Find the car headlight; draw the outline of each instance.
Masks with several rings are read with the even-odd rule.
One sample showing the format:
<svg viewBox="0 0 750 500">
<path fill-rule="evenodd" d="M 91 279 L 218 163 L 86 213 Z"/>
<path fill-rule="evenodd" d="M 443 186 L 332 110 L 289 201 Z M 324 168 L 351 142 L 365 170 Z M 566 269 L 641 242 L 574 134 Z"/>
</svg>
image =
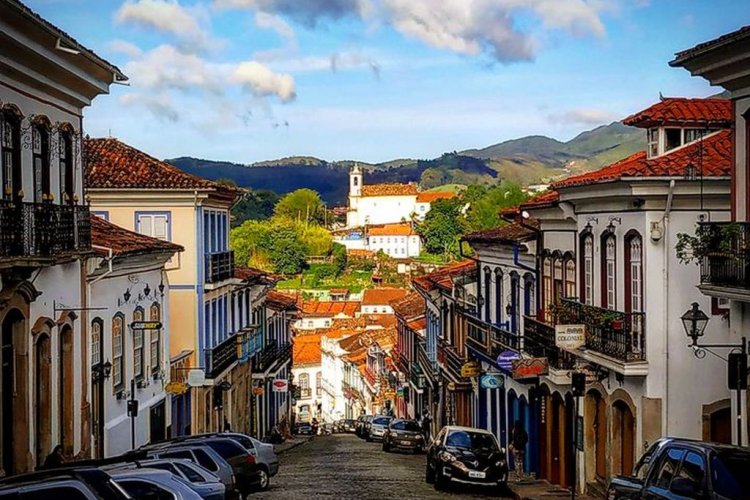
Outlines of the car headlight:
<svg viewBox="0 0 750 500">
<path fill-rule="evenodd" d="M 498 460 L 495 465 L 498 467 L 501 467 L 505 465 L 505 460 Z"/>
<path fill-rule="evenodd" d="M 449 453 L 444 451 L 441 451 L 438 455 L 438 456 L 442 461 L 451 463 L 457 461 L 456 457 Z"/>
</svg>

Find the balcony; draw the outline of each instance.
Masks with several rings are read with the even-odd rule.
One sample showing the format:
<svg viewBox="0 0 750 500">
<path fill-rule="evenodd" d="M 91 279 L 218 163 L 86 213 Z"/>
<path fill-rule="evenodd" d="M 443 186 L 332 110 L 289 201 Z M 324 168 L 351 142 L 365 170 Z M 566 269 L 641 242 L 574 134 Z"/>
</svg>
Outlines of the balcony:
<svg viewBox="0 0 750 500">
<path fill-rule="evenodd" d="M 287 361 L 291 358 L 292 347 L 290 343 L 282 343 L 280 344 L 275 341 L 269 341 L 261 351 L 256 353 L 251 371 L 255 374 L 264 374 L 270 372 L 273 368 L 278 367 Z"/>
<path fill-rule="evenodd" d="M 554 326 L 545 323 L 528 316 L 524 316 L 524 345 L 523 350 L 530 355 L 534 357 L 542 357 L 547 358 L 550 368 L 554 370 L 570 370 L 575 368 L 575 356 L 570 352 L 563 350 L 556 346 L 556 334 Z"/>
<path fill-rule="evenodd" d="M 300 400 L 309 399 L 312 397 L 312 392 L 310 388 L 308 387 L 309 388 L 304 388 L 300 389 L 300 394 L 299 398 Z"/>
<path fill-rule="evenodd" d="M 700 244 L 698 255 L 700 266 L 700 289 L 707 295 L 750 302 L 750 223 L 724 223 L 704 223 L 700 224 L 697 237 Z"/>
<path fill-rule="evenodd" d="M 502 327 L 484 321 L 478 317 L 469 314 L 465 314 L 468 328 L 468 333 L 467 344 L 473 348 L 481 351 L 488 356 L 494 358 L 501 352 L 509 350 L 518 351 L 521 349 L 521 336 L 508 331 Z"/>
<path fill-rule="evenodd" d="M 212 284 L 218 283 L 232 278 L 234 274 L 234 254 L 232 250 L 228 251 L 209 253 L 205 255 L 205 283 Z"/>
<path fill-rule="evenodd" d="M 562 299 L 555 312 L 557 324 L 585 324 L 587 329 L 585 346 L 574 351 L 577 356 L 625 375 L 642 376 L 647 375 L 648 367 L 645 348 L 645 313 L 628 313 L 586 305 L 571 299 Z"/>
<path fill-rule="evenodd" d="M 238 353 L 242 348 L 242 343 L 245 337 L 239 333 L 231 336 L 213 348 L 205 350 L 206 360 L 206 374 L 207 378 L 212 379 L 216 378 L 235 363 L 238 359 Z"/>
<path fill-rule="evenodd" d="M 438 347 L 438 363 L 447 371 L 448 371 L 456 378 L 460 377 L 461 369 L 466 360 L 459 354 L 454 346 L 450 346 L 440 339 Z"/>
<path fill-rule="evenodd" d="M 21 260 L 29 260 L 28 265 L 38 265 L 44 263 L 53 264 L 55 259 L 91 250 L 91 237 L 90 216 L 88 207 L 79 205 L 59 205 L 51 203 L 14 203 L 0 200 L 0 259 L 11 263 Z"/>
<path fill-rule="evenodd" d="M 428 355 L 425 342 L 419 342 L 417 350 L 417 354 L 416 361 L 419 365 L 426 376 L 435 381 L 435 373 L 433 365 Z"/>
<path fill-rule="evenodd" d="M 426 378 L 419 364 L 411 364 L 411 368 L 409 373 L 410 379 L 411 384 L 420 392 L 425 389 L 427 385 Z"/>
</svg>

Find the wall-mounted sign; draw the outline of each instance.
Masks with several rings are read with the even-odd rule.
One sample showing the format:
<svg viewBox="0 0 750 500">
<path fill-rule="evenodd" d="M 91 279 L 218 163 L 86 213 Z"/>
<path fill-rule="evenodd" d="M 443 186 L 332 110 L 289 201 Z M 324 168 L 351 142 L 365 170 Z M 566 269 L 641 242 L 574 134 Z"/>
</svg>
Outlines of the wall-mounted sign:
<svg viewBox="0 0 750 500">
<path fill-rule="evenodd" d="M 508 350 L 500 353 L 497 358 L 496 362 L 498 367 L 507 372 L 512 372 L 512 363 L 514 360 L 521 359 L 521 355 L 517 352 Z"/>
<path fill-rule="evenodd" d="M 272 388 L 273 392 L 287 392 L 288 390 L 288 380 L 284 379 L 274 379 L 272 383 Z"/>
<path fill-rule="evenodd" d="M 162 323 L 157 321 L 134 321 L 130 323 L 130 328 L 134 330 L 153 330 L 162 328 Z"/>
<path fill-rule="evenodd" d="M 253 388 L 253 395 L 258 396 L 260 396 L 264 395 L 265 391 L 264 387 L 257 387 Z"/>
<path fill-rule="evenodd" d="M 466 363 L 461 367 L 461 371 L 460 376 L 466 378 L 471 378 L 479 376 L 481 373 L 481 365 L 476 361 L 471 361 Z"/>
<path fill-rule="evenodd" d="M 512 364 L 512 375 L 513 379 L 519 380 L 538 377 L 549 373 L 549 367 L 547 358 L 526 358 L 514 360 Z"/>
<path fill-rule="evenodd" d="M 387 399 L 392 399 L 395 397 L 396 393 L 394 390 L 390 389 L 389 389 L 384 392 L 384 397 Z"/>
<path fill-rule="evenodd" d="M 182 382 L 171 381 L 165 385 L 165 391 L 170 394 L 176 395 L 180 395 L 185 394 L 188 390 L 188 385 Z"/>
<path fill-rule="evenodd" d="M 484 389 L 501 389 L 504 385 L 504 376 L 501 374 L 488 373 L 481 375 L 479 381 L 480 387 Z"/>
<path fill-rule="evenodd" d="M 404 396 L 405 391 L 403 387 L 401 387 L 397 389 L 396 394 L 397 396 L 402 397 Z"/>
<path fill-rule="evenodd" d="M 576 349 L 583 346 L 585 344 L 586 330 L 586 325 L 582 324 L 564 324 L 555 326 L 556 338 L 556 346 L 563 349 Z"/>
<path fill-rule="evenodd" d="M 205 374 L 204 370 L 195 368 L 197 369 L 191 369 L 188 371 L 187 384 L 192 387 L 200 387 L 206 384 Z"/>
</svg>

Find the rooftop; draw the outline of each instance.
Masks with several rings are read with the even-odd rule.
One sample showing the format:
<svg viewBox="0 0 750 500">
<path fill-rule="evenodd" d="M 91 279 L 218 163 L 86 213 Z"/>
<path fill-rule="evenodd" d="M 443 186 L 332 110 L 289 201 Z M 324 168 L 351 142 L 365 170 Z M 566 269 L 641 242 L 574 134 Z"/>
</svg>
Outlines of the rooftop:
<svg viewBox="0 0 750 500">
<path fill-rule="evenodd" d="M 234 272 L 234 278 L 251 283 L 273 284 L 278 280 L 277 276 L 265 272 L 261 270 L 245 266 L 235 265 Z"/>
<path fill-rule="evenodd" d="M 534 239 L 536 235 L 535 231 L 527 226 L 538 227 L 538 221 L 530 218 L 524 225 L 519 222 L 515 222 L 499 227 L 467 234 L 462 238 L 466 241 L 472 243 L 514 243 L 528 241 Z"/>
<path fill-rule="evenodd" d="M 372 289 L 365 289 L 363 293 L 362 305 L 389 305 L 391 301 L 401 299 L 406 295 L 407 291 L 401 288 L 376 288 Z"/>
<path fill-rule="evenodd" d="M 368 236 L 408 236 L 416 234 L 410 223 L 396 223 L 394 224 L 386 224 L 374 226 L 370 226 L 368 229 Z"/>
<path fill-rule="evenodd" d="M 354 301 L 323 301 L 312 300 L 303 302 L 301 308 L 303 317 L 322 317 L 343 315 L 350 317 L 354 317 L 356 313 L 360 311 L 361 303 Z"/>
<path fill-rule="evenodd" d="M 421 192 L 417 194 L 417 203 L 431 203 L 440 199 L 450 199 L 456 196 L 454 193 L 447 191 L 442 191 L 438 192 Z"/>
<path fill-rule="evenodd" d="M 361 196 L 365 197 L 384 196 L 415 196 L 419 193 L 416 184 L 376 184 L 372 185 L 362 185 Z"/>
<path fill-rule="evenodd" d="M 433 272 L 413 279 L 412 283 L 423 290 L 428 292 L 437 289 L 441 289 L 449 291 L 453 290 L 453 279 L 462 276 L 469 275 L 476 272 L 476 264 L 470 260 L 467 260 L 442 267 Z"/>
<path fill-rule="evenodd" d="M 733 116 L 731 100 L 718 98 L 664 98 L 659 102 L 624 119 L 623 124 L 643 128 L 664 125 L 714 127 L 730 127 L 733 121 Z"/>
<path fill-rule="evenodd" d="M 306 365 L 313 365 L 321 363 L 321 335 L 315 334 L 308 335 L 296 336 L 293 341 L 293 366 Z"/>
<path fill-rule="evenodd" d="M 137 255 L 157 252 L 172 253 L 184 251 L 182 246 L 163 240 L 140 234 L 126 229 L 111 223 L 95 215 L 91 215 L 91 236 L 93 244 L 112 249 L 115 256 Z M 107 255 L 108 251 L 97 248 L 96 251 L 100 254 Z"/>
<path fill-rule="evenodd" d="M 296 309 L 296 301 L 295 297 L 274 290 L 270 290 L 266 295 L 265 303 L 267 307 L 276 311 L 290 311 Z"/>
<path fill-rule="evenodd" d="M 670 66 L 678 66 L 687 59 L 720 47 L 720 46 L 729 44 L 741 39 L 750 37 L 750 25 L 746 25 L 735 31 L 723 35 L 715 39 L 700 43 L 693 47 L 676 53 L 675 59 L 669 62 Z"/>
<path fill-rule="evenodd" d="M 396 316 L 401 318 L 406 321 L 409 321 L 424 315 L 425 313 L 425 302 L 423 297 L 419 294 L 415 292 L 409 292 L 405 297 L 392 301 L 391 305 Z"/>
</svg>

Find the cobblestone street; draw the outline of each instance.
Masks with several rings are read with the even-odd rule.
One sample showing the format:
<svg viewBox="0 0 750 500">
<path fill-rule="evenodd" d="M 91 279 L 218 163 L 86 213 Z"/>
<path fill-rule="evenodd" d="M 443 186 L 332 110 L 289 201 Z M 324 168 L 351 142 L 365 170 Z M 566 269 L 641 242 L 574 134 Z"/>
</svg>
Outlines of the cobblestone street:
<svg viewBox="0 0 750 500">
<path fill-rule="evenodd" d="M 281 467 L 278 475 L 272 479 L 270 490 L 252 496 L 264 499 L 304 499 L 317 498 L 356 499 L 384 499 L 388 498 L 411 499 L 444 498 L 498 498 L 502 496 L 492 492 L 479 490 L 465 491 L 465 486 L 446 492 L 439 492 L 424 481 L 425 467 L 425 456 L 408 453 L 384 453 L 380 443 L 368 443 L 350 434 L 337 434 L 329 436 L 319 436 L 281 455 Z M 511 497 L 511 492 L 506 492 L 502 497 Z"/>
</svg>

